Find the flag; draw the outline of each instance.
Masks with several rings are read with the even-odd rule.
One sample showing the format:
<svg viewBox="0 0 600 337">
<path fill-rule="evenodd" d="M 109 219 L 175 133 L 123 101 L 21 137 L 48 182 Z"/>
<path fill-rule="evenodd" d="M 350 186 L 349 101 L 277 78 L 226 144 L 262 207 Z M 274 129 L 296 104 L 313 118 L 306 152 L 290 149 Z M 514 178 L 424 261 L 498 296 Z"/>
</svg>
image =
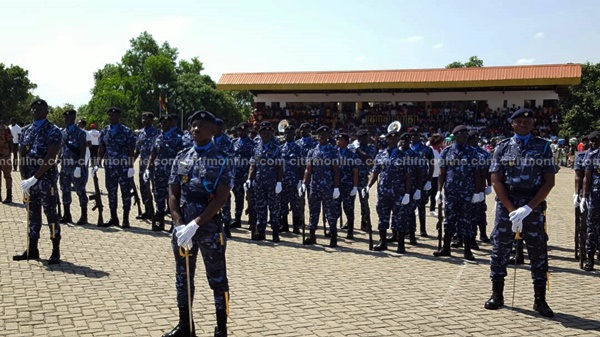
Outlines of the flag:
<svg viewBox="0 0 600 337">
<path fill-rule="evenodd" d="M 164 100 L 163 109 L 165 110 L 165 114 L 168 114 L 168 97 L 166 94 Z"/>
</svg>

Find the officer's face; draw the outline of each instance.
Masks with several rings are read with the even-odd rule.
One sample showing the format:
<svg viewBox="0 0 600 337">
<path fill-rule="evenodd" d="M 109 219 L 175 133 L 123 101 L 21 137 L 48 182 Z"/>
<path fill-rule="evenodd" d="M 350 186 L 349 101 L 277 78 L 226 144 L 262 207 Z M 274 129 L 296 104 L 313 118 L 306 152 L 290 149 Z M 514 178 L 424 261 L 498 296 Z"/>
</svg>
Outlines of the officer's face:
<svg viewBox="0 0 600 337">
<path fill-rule="evenodd" d="M 398 142 L 399 140 L 397 136 L 388 136 L 390 137 L 386 137 L 386 141 L 388 146 L 388 148 L 395 148 L 398 146 Z"/>
<path fill-rule="evenodd" d="M 272 132 L 268 129 L 264 129 L 260 132 L 260 136 L 263 143 L 265 143 L 271 140 L 272 138 Z"/>
<path fill-rule="evenodd" d="M 120 113 L 116 112 L 113 112 L 109 113 L 109 120 L 110 124 L 118 124 L 120 120 Z"/>
<path fill-rule="evenodd" d="M 286 132 L 285 136 L 286 142 L 293 142 L 295 138 L 295 130 L 290 130 Z"/>
<path fill-rule="evenodd" d="M 302 132 L 302 137 L 306 137 L 310 136 L 310 130 L 307 128 L 305 128 L 301 130 Z"/>
<path fill-rule="evenodd" d="M 39 105 L 35 105 L 31 107 L 31 111 L 34 120 L 40 120 L 46 118 L 48 111 L 46 107 Z"/>
<path fill-rule="evenodd" d="M 455 136 L 456 143 L 460 145 L 465 144 L 468 138 L 468 131 L 460 131 L 454 134 Z"/>
<path fill-rule="evenodd" d="M 346 148 L 348 145 L 348 141 L 346 139 L 342 138 L 337 138 L 336 143 L 339 148 Z"/>
<path fill-rule="evenodd" d="M 75 120 L 75 115 L 64 115 L 64 121 L 66 125 L 69 125 L 74 124 Z"/>
<path fill-rule="evenodd" d="M 330 133 L 328 132 L 320 132 L 318 135 L 318 141 L 320 145 L 322 145 L 327 144 L 330 138 Z"/>
<path fill-rule="evenodd" d="M 214 124 L 203 120 L 193 120 L 191 128 L 192 135 L 196 144 L 202 146 L 207 144 L 212 138 L 215 133 L 216 129 Z"/>
<path fill-rule="evenodd" d="M 249 137 L 248 136 L 248 130 L 246 129 L 239 129 L 238 132 L 238 137 L 243 138 Z"/>
<path fill-rule="evenodd" d="M 420 140 L 420 136 L 421 136 L 419 132 L 413 132 L 412 135 L 412 142 L 415 143 L 419 142 Z"/>
<path fill-rule="evenodd" d="M 600 145 L 600 138 L 596 137 L 590 140 L 591 144 L 591 148 L 594 149 L 598 148 Z"/>
<path fill-rule="evenodd" d="M 518 135 L 523 136 L 524 136 L 530 133 L 533 128 L 534 119 L 530 118 L 521 117 L 519 118 L 515 118 L 512 122 L 513 131 Z"/>
<path fill-rule="evenodd" d="M 400 139 L 399 142 L 400 147 L 404 150 L 408 149 L 409 146 L 411 141 L 410 138 L 403 138 L 405 139 Z"/>
<path fill-rule="evenodd" d="M 162 120 L 160 121 L 161 129 L 164 132 L 168 131 L 171 127 L 171 125 L 170 121 L 166 120 Z"/>
<path fill-rule="evenodd" d="M 151 126 L 153 121 L 153 119 L 154 118 L 145 116 L 143 117 L 142 118 L 142 122 L 145 127 Z"/>
</svg>

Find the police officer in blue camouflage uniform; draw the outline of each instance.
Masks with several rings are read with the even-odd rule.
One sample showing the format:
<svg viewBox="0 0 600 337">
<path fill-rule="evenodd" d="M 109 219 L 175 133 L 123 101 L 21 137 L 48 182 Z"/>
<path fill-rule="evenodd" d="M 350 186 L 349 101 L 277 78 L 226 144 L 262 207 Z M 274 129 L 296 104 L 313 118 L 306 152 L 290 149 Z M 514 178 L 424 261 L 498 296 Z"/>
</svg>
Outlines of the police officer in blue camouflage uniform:
<svg viewBox="0 0 600 337">
<path fill-rule="evenodd" d="M 369 139 L 368 130 L 363 129 L 356 132 L 356 136 L 358 141 L 358 146 L 353 148 L 358 158 L 358 188 L 362 191 L 367 186 L 371 169 L 373 165 L 373 161 L 378 152 L 377 148 L 373 144 L 369 144 Z M 367 205 L 368 199 L 362 197 L 362 193 L 360 193 L 359 197 L 361 208 L 361 230 L 366 231 L 367 229 L 367 217 L 369 217 Z"/>
<path fill-rule="evenodd" d="M 188 290 L 193 303 L 195 289 L 195 274 L 199 253 L 201 255 L 209 285 L 213 291 L 216 310 L 217 325 L 214 332 L 215 337 L 227 337 L 227 318 L 229 314 L 229 289 L 225 262 L 226 240 L 223 230 L 223 223 L 219 213 L 230 193 L 234 178 L 233 169 L 228 161 L 227 154 L 220 150 L 212 140 L 216 128 L 214 115 L 206 111 L 196 111 L 188 120 L 192 126 L 191 131 L 195 142 L 194 146 L 179 153 L 175 160 L 169 181 L 169 201 L 172 218 L 175 225 L 175 233 L 172 237 L 172 247 L 176 264 L 177 305 L 179 310 L 179 323 L 174 329 L 162 337 L 174 337 L 195 335 L 194 323 L 190 325 L 189 310 L 192 306 L 188 301 Z M 189 259 L 189 270 L 186 272 L 186 259 Z M 187 288 L 188 271 L 191 285 Z"/>
<path fill-rule="evenodd" d="M 59 221 L 62 223 L 72 223 L 72 218 L 70 210 L 71 198 L 71 186 L 72 184 L 78 197 L 81 210 L 81 218 L 77 221 L 77 225 L 82 225 L 87 224 L 87 211 L 88 197 L 85 190 L 88 172 L 85 161 L 87 133 L 75 125 L 76 111 L 70 108 L 63 113 L 66 127 L 61 131 L 62 135 L 62 145 L 60 158 L 61 162 L 61 169 L 59 175 L 59 180 L 62 197 L 62 202 L 64 206 L 64 211 L 63 216 Z"/>
<path fill-rule="evenodd" d="M 223 132 L 224 128 L 224 121 L 218 117 L 216 120 L 216 132 L 214 136 L 214 142 L 218 149 L 230 155 L 232 150 L 232 139 L 228 135 Z M 230 230 L 231 216 L 231 198 L 229 198 L 223 207 L 222 213 L 222 217 L 225 225 L 225 232 L 228 238 L 231 238 Z"/>
<path fill-rule="evenodd" d="M 28 248 L 23 254 L 12 256 L 15 261 L 34 259 L 39 259 L 38 244 L 42 222 L 42 207 L 49 225 L 52 244 L 52 253 L 48 261 L 49 264 L 58 264 L 60 259 L 60 251 L 61 229 L 57 212 L 57 198 L 55 194 L 57 187 L 57 177 L 56 158 L 61 147 L 62 137 L 60 129 L 47 120 L 48 106 L 44 100 L 38 99 L 31 104 L 31 111 L 33 119 L 33 123 L 23 129 L 21 139 L 19 143 L 19 169 L 22 179 L 21 186 L 27 203 L 29 201 L 28 214 L 29 223 Z"/>
<path fill-rule="evenodd" d="M 333 210 L 336 220 L 342 216 L 342 211 L 346 216 L 346 222 L 341 228 L 347 228 L 347 239 L 353 239 L 354 221 L 354 207 L 357 191 L 358 193 L 358 156 L 353 150 L 348 147 L 350 139 L 348 133 L 339 133 L 336 137 L 340 161 L 339 162 L 340 182 L 339 187 L 341 196 L 333 201 Z"/>
<path fill-rule="evenodd" d="M 273 140 L 273 129 L 269 123 L 261 123 L 259 130 L 259 134 L 261 138 L 261 144 L 255 147 L 248 175 L 248 179 L 245 184 L 244 188 L 248 190 L 252 189 L 252 192 L 256 197 L 254 201 L 254 207 L 256 210 L 257 224 L 251 235 L 251 240 L 264 240 L 268 216 L 271 224 L 273 242 L 279 242 L 280 199 L 279 195 L 282 191 L 283 168 L 281 164 L 281 151 L 279 147 Z"/>
<path fill-rule="evenodd" d="M 152 202 L 151 194 L 153 192 L 145 186 L 149 186 L 144 179 L 144 173 L 148 167 L 151 149 L 156 139 L 161 131 L 153 126 L 154 116 L 153 112 L 144 112 L 142 115 L 142 121 L 143 129 L 139 132 L 137 136 L 134 154 L 134 160 L 139 157 L 138 168 L 138 178 L 140 189 L 141 200 L 144 205 L 145 211 L 143 214 L 136 216 L 136 219 L 153 219 L 154 214 L 150 214 L 153 206 L 149 203 Z"/>
<path fill-rule="evenodd" d="M 133 162 L 135 141 L 135 137 L 132 130 L 120 123 L 121 108 L 112 107 L 107 110 L 110 124 L 103 129 L 100 134 L 98 157 L 99 162 L 104 161 L 105 175 L 105 184 L 108 194 L 110 213 L 110 220 L 103 224 L 99 224 L 100 227 L 119 226 L 119 219 L 117 213 L 118 202 L 117 197 L 117 190 L 120 185 L 123 205 L 123 217 L 122 228 L 130 228 L 129 215 L 131 204 L 131 184 L 135 171 L 133 167 Z M 96 172 L 98 168 L 94 167 L 92 170 L 92 175 Z"/>
<path fill-rule="evenodd" d="M 166 214 L 166 202 L 168 194 L 168 184 L 171 168 L 178 153 L 184 149 L 181 134 L 176 132 L 176 127 L 171 124 L 172 115 L 164 115 L 159 119 L 161 127 L 161 133 L 155 140 L 151 150 L 148 167 L 144 172 L 143 177 L 144 182 L 152 179 L 153 194 L 156 206 L 156 212 L 152 226 L 152 231 L 159 231 L 164 230 L 164 218 Z"/>
<path fill-rule="evenodd" d="M 322 204 L 330 230 L 330 242 L 329 246 L 332 248 L 337 247 L 337 230 L 335 216 L 331 206 L 333 200 L 339 198 L 340 194 L 339 187 L 339 155 L 337 149 L 329 143 L 332 129 L 326 126 L 322 126 L 316 130 L 318 137 L 318 145 L 308 152 L 307 160 L 303 182 L 299 191 L 299 195 L 303 196 L 307 189 L 308 183 L 310 188 L 308 199 L 309 203 L 309 226 L 310 234 L 302 244 L 309 245 L 316 244 L 316 231 L 318 224 Z"/>
<path fill-rule="evenodd" d="M 477 231 L 479 228 L 480 235 L 480 239 L 482 242 L 489 243 L 490 241 L 486 233 L 487 223 L 487 205 L 485 201 L 485 195 L 490 195 L 492 190 L 491 181 L 491 175 L 489 172 L 489 168 L 491 161 L 491 155 L 485 150 L 479 146 L 479 133 L 476 131 L 470 131 L 469 134 L 468 145 L 474 148 L 477 152 L 479 156 L 481 178 L 480 179 L 480 186 L 485 190 L 480 193 L 480 202 L 473 204 L 473 236 L 471 240 L 472 249 L 478 250 L 479 248 L 476 242 L 476 237 Z"/>
<path fill-rule="evenodd" d="M 472 221 L 471 222 L 473 204 L 481 201 L 482 196 L 479 192 L 480 186 L 480 170 L 477 151 L 472 147 L 467 145 L 468 136 L 469 132 L 467 126 L 459 125 L 452 130 L 456 140 L 454 144 L 443 149 L 440 155 L 440 173 L 438 179 L 438 192 L 436 198 L 438 204 L 444 203 L 444 228 L 443 247 L 432 254 L 437 257 L 451 255 L 450 246 L 452 235 L 457 234 L 464 239 L 464 258 L 471 261 L 475 259 L 471 250 L 471 238 L 473 234 Z"/>
<path fill-rule="evenodd" d="M 422 141 L 421 132 L 416 126 L 411 129 L 412 139 L 411 149 L 416 155 L 421 178 L 416 187 L 414 199 L 417 207 L 420 227 L 420 237 L 428 237 L 426 229 L 426 208 L 425 206 L 429 198 L 428 193 L 432 186 L 432 180 L 434 169 L 433 161 L 434 157 L 433 151 L 431 147 L 425 145 Z M 415 232 L 414 231 L 410 233 L 410 239 L 411 243 L 416 244 Z"/>
<path fill-rule="evenodd" d="M 232 155 L 235 165 L 235 177 L 233 190 L 233 194 L 235 198 L 235 204 L 234 219 L 231 223 L 230 228 L 241 228 L 241 218 L 244 207 L 245 195 L 246 192 L 243 186 L 247 179 L 250 166 L 250 161 L 254 153 L 255 143 L 248 135 L 251 126 L 245 122 L 241 122 L 237 127 L 238 138 L 235 139 L 232 144 Z"/>
<path fill-rule="evenodd" d="M 600 152 L 599 148 L 600 142 L 600 132 L 596 131 L 587 136 L 590 143 L 590 148 L 587 155 L 583 161 L 583 163 L 575 161 L 574 165 L 582 165 L 585 169 L 585 173 L 582 185 L 582 196 L 580 206 L 582 215 L 587 207 L 588 208 L 587 219 L 587 231 L 586 242 L 580 242 L 580 246 L 585 244 L 587 258 L 583 268 L 586 271 L 592 271 L 594 268 L 594 253 L 599 246 L 600 234 Z"/>
<path fill-rule="evenodd" d="M 378 217 L 378 228 L 380 240 L 373 248 L 376 251 L 382 251 L 387 249 L 387 230 L 390 226 L 390 217 L 392 220 L 392 228 L 400 228 L 400 221 L 407 223 L 407 211 L 410 200 L 410 193 L 413 183 L 411 166 L 407 164 L 409 157 L 406 152 L 398 148 L 400 132 L 396 129 L 387 133 L 385 137 L 387 148 L 379 152 L 376 157 L 369 182 L 362 192 L 365 197 L 368 194 L 371 187 L 377 181 L 377 204 L 376 208 Z M 404 254 L 404 233 L 400 233 L 398 251 Z M 404 140 L 409 140 L 410 134 L 406 133 L 401 136 Z"/>
<path fill-rule="evenodd" d="M 281 195 L 281 231 L 285 232 L 289 231 L 288 215 L 291 209 L 293 216 L 293 233 L 300 234 L 300 227 L 301 219 L 304 215 L 300 208 L 300 200 L 297 192 L 302 183 L 302 163 L 303 159 L 302 154 L 302 150 L 299 145 L 295 142 L 295 135 L 296 129 L 293 125 L 288 125 L 285 130 L 285 142 L 281 147 L 281 153 L 283 165 L 283 192 Z"/>
<path fill-rule="evenodd" d="M 584 144 L 584 151 L 578 152 L 573 163 L 574 178 L 574 182 L 575 190 L 573 196 L 573 204 L 576 211 L 580 209 L 580 201 L 582 194 L 583 183 L 585 176 L 585 160 L 588 154 L 592 151 L 588 137 L 588 136 L 581 137 Z M 576 212 L 576 216 L 579 215 L 579 218 L 575 219 L 576 223 L 575 228 L 575 241 L 581 241 L 581 235 L 578 233 L 582 218 L 583 214 Z M 584 238 L 586 241 L 584 242 L 578 242 L 578 244 L 584 246 L 588 238 Z M 593 270 L 593 259 L 590 266 Z M 595 131 L 591 134 L 597 133 L 599 132 Z M 584 270 L 586 269 L 584 265 Z"/>
<path fill-rule="evenodd" d="M 553 161 L 553 157 L 549 141 L 530 135 L 534 125 L 533 112 L 528 109 L 519 109 L 513 113 L 510 119 L 515 135 L 498 143 L 494 153 L 490 169 L 492 176 L 492 184 L 496 194 L 496 210 L 495 225 L 491 235 L 493 246 L 491 257 L 491 278 L 493 286 L 493 293 L 484 308 L 494 310 L 504 305 L 503 293 L 504 279 L 507 274 L 508 258 L 515 239 L 515 233 L 520 234 L 525 241 L 531 263 L 531 271 L 534 287 L 535 299 L 533 308 L 545 317 L 553 317 L 553 313 L 545 300 L 548 268 L 547 237 L 545 229 L 545 200 L 554 185 L 557 168 Z"/>
<path fill-rule="evenodd" d="M 185 130 L 183 135 L 182 136 L 182 140 L 184 149 L 186 149 L 194 145 L 193 141 L 193 137 L 189 129 L 191 128 L 188 125 L 188 129 Z"/>
</svg>

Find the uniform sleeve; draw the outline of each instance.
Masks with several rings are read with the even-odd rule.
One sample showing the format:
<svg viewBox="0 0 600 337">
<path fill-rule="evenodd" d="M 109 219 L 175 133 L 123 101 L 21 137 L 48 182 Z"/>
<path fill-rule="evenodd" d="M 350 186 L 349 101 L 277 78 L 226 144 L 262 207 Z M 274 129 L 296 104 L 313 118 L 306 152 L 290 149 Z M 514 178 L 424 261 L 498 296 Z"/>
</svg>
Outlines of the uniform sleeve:
<svg viewBox="0 0 600 337">
<path fill-rule="evenodd" d="M 594 170 L 594 162 L 595 152 L 590 151 L 587 155 L 585 155 L 583 160 L 582 163 L 582 167 L 586 170 Z"/>
<path fill-rule="evenodd" d="M 220 178 L 219 179 L 219 183 L 220 185 L 224 185 L 231 189 L 234 187 L 234 170 L 231 162 L 228 157 L 225 157 L 221 160 L 224 160 L 223 167 L 223 171 Z"/>
<path fill-rule="evenodd" d="M 380 173 L 381 171 L 380 163 L 381 159 L 380 156 L 376 156 L 374 160 L 374 164 L 372 170 L 373 173 Z"/>
<path fill-rule="evenodd" d="M 450 147 L 447 147 L 443 149 L 440 155 L 439 162 L 439 167 L 442 168 L 446 168 L 447 164 L 446 161 L 446 157 Z"/>
<path fill-rule="evenodd" d="M 129 145 L 135 147 L 136 145 L 137 138 L 131 129 L 128 129 L 128 133 Z"/>
<path fill-rule="evenodd" d="M 554 158 L 550 147 L 550 143 L 546 141 L 542 151 L 542 156 L 543 160 L 542 167 L 542 172 L 545 174 L 549 173 L 556 174 L 558 171 L 558 169 L 554 162 Z"/>
<path fill-rule="evenodd" d="M 48 145 L 57 145 L 62 146 L 62 134 L 59 128 L 57 127 L 53 127 L 48 136 Z"/>
<path fill-rule="evenodd" d="M 254 147 L 253 151 L 252 149 L 252 154 L 250 158 L 249 163 L 250 165 L 255 164 L 256 164 L 258 153 L 258 147 Z"/>
<path fill-rule="evenodd" d="M 501 155 L 503 154 L 505 146 L 504 145 L 500 145 L 498 146 L 497 146 L 491 161 L 491 164 L 489 170 L 490 173 L 499 172 L 504 172 L 504 168 L 500 161 L 501 159 Z"/>
<path fill-rule="evenodd" d="M 184 151 L 176 156 L 172 166 L 171 169 L 171 173 L 168 181 L 169 185 L 180 185 L 181 183 L 181 177 L 178 173 L 178 164 L 181 160 L 182 155 L 184 155 Z"/>
<path fill-rule="evenodd" d="M 135 141 L 135 150 L 137 150 L 139 152 L 141 149 L 141 143 L 142 133 L 139 133 L 136 138 Z"/>
<path fill-rule="evenodd" d="M 106 146 L 105 141 L 105 139 L 106 129 L 102 129 L 104 130 L 100 131 L 99 140 L 98 138 L 99 142 L 99 145 L 102 146 L 102 145 Z"/>
</svg>

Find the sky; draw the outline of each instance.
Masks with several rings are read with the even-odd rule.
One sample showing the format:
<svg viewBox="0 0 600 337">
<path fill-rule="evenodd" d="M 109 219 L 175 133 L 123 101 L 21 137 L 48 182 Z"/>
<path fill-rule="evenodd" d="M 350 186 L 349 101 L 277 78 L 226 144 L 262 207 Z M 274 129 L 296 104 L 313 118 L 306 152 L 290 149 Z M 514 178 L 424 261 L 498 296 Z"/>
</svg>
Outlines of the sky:
<svg viewBox="0 0 600 337">
<path fill-rule="evenodd" d="M 160 44 L 165 41 L 178 49 L 180 58 L 189 59 L 196 56 L 203 62 L 206 73 L 217 82 L 223 73 L 249 72 L 403 69 L 441 68 L 454 61 L 466 61 L 474 54 L 484 61 L 484 66 L 600 62 L 600 13 L 598 2 L 594 0 L 563 1 L 495 0 L 486 1 L 368 0 L 239 1 L 177 0 L 166 1 L 112 0 L 91 1 L 81 0 L 26 0 L 12 1 L 2 0 L 0 7 L 0 63 L 18 65 L 29 71 L 29 78 L 39 86 L 34 92 L 54 106 L 69 103 L 79 106 L 88 102 L 93 84 L 93 73 L 108 63 L 117 63 L 129 47 L 129 40 L 147 30 Z"/>
</svg>

